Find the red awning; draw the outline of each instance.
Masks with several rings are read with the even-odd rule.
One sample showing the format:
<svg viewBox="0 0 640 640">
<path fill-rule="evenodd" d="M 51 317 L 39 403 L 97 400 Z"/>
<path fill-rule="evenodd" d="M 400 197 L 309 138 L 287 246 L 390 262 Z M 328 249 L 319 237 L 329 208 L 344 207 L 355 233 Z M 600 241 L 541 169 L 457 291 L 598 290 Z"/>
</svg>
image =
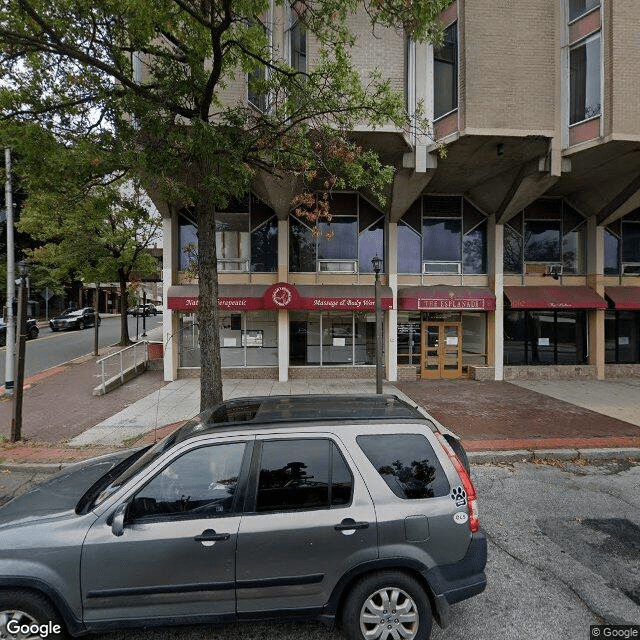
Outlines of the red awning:
<svg viewBox="0 0 640 640">
<path fill-rule="evenodd" d="M 304 310 L 375 311 L 375 289 L 373 285 L 306 285 L 297 287 L 288 283 L 279 283 L 272 285 L 219 285 L 218 305 L 220 309 L 241 311 L 290 309 L 291 310 Z M 169 287 L 167 298 L 167 305 L 169 309 L 184 311 L 195 311 L 198 307 L 199 287 L 196 283 L 188 285 L 177 285 Z M 381 305 L 383 309 L 393 309 L 393 298 L 391 288 L 381 286 Z"/>
<path fill-rule="evenodd" d="M 610 299 L 617 310 L 640 310 L 640 287 L 636 286 L 607 286 L 605 289 L 605 296 Z"/>
<path fill-rule="evenodd" d="M 587 286 L 559 286 L 504 286 L 504 294 L 508 299 L 512 309 L 603 309 L 607 307 L 606 301 L 594 290 Z"/>
<path fill-rule="evenodd" d="M 468 310 L 475 311 L 493 311 L 496 307 L 496 298 L 492 291 L 485 287 L 434 285 L 436 286 L 403 288 L 398 291 L 398 310 L 429 310 L 464 311 Z"/>
</svg>

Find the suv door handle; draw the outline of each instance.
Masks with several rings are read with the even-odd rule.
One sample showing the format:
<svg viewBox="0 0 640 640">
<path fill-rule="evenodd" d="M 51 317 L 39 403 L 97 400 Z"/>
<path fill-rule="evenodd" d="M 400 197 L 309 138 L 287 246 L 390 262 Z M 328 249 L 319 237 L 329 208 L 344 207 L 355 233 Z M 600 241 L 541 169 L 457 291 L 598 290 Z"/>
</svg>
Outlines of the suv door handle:
<svg viewBox="0 0 640 640">
<path fill-rule="evenodd" d="M 222 541 L 227 540 L 231 537 L 229 533 L 216 533 L 215 530 L 210 529 L 206 529 L 199 535 L 194 537 L 195 541 L 203 542 L 216 541 Z"/>
<path fill-rule="evenodd" d="M 365 529 L 369 527 L 369 523 L 364 521 L 357 522 L 350 518 L 345 518 L 341 523 L 334 526 L 334 529 L 338 531 L 352 530 L 361 529 Z"/>
</svg>

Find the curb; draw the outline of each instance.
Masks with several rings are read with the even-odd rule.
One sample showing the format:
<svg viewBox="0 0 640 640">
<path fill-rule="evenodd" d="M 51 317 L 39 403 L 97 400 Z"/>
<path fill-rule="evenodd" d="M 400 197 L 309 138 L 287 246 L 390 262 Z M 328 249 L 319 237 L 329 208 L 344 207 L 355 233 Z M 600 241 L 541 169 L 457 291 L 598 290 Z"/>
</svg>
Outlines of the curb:
<svg viewBox="0 0 640 640">
<path fill-rule="evenodd" d="M 640 461 L 640 448 L 600 448 L 598 449 L 568 449 L 534 450 L 477 451 L 468 453 L 469 462 L 475 465 L 543 461 L 569 461 L 579 459 L 587 461 L 622 460 L 635 460 Z M 55 473 L 73 464 L 91 458 L 84 458 L 75 461 L 55 463 L 15 462 L 9 461 L 0 464 L 0 470 L 44 474 Z"/>
<path fill-rule="evenodd" d="M 554 461 L 567 461 L 579 459 L 587 461 L 618 460 L 626 460 L 630 459 L 640 461 L 640 448 L 566 448 L 568 449 L 530 450 L 476 451 L 468 452 L 469 462 L 476 465 L 483 464 L 511 463 L 520 462 L 529 462 L 545 460 Z"/>
<path fill-rule="evenodd" d="M 27 473 L 50 474 L 55 473 L 74 463 L 35 463 L 27 462 L 23 463 L 17 462 L 7 462 L 5 463 L 0 463 L 0 470 L 9 471 L 17 471 Z"/>
</svg>

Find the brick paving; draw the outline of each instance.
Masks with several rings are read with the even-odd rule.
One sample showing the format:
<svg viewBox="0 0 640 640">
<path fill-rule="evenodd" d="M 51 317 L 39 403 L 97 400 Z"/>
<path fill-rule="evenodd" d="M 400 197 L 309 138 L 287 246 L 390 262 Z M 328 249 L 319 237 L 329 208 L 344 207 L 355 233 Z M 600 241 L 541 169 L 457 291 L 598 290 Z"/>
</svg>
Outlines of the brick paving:
<svg viewBox="0 0 640 640">
<path fill-rule="evenodd" d="M 162 372 L 149 371 L 104 396 L 93 396 L 92 391 L 100 382 L 99 369 L 95 362 L 98 358 L 92 356 L 50 369 L 25 380 L 23 400 L 23 417 L 22 436 L 27 443 L 43 443 L 49 445 L 60 445 L 138 400 L 154 392 L 164 385 Z M 9 438 L 12 415 L 12 399 L 4 395 L 0 400 L 0 440 Z"/>
<path fill-rule="evenodd" d="M 470 451 L 489 449 L 530 449 L 534 448 L 635 447 L 640 446 L 640 427 L 582 407 L 505 382 L 484 382 L 467 380 L 445 381 L 398 382 L 396 386 L 445 426 L 461 436 Z"/>
</svg>

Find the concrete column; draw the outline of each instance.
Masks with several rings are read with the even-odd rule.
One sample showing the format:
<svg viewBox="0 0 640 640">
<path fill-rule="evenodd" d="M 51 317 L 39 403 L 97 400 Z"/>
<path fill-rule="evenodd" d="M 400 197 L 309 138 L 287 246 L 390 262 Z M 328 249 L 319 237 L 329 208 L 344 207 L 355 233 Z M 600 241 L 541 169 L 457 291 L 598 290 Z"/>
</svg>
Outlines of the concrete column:
<svg viewBox="0 0 640 640">
<path fill-rule="evenodd" d="M 165 288 L 163 295 L 163 327 L 162 331 L 164 350 L 163 368 L 165 381 L 172 381 L 177 378 L 178 360 L 178 348 L 175 342 L 178 338 L 178 313 L 167 308 L 167 299 L 168 287 L 174 283 L 174 265 L 175 261 L 174 250 L 176 246 L 177 220 L 172 217 L 163 217 L 163 281 Z"/>
<path fill-rule="evenodd" d="M 504 285 L 503 261 L 504 241 L 504 226 L 496 223 L 495 215 L 491 215 L 488 221 L 488 256 L 490 279 L 496 299 L 496 307 L 495 312 L 489 313 L 488 322 L 488 339 L 487 343 L 489 364 L 494 365 L 495 380 L 500 381 L 504 379 Z"/>
<path fill-rule="evenodd" d="M 604 228 L 597 225 L 597 220 L 595 216 L 591 216 L 587 222 L 587 261 L 588 285 L 604 298 Z M 605 379 L 605 310 L 591 310 L 587 312 L 588 320 L 588 363 L 596 366 L 597 379 Z"/>
<path fill-rule="evenodd" d="M 398 380 L 397 365 L 397 295 L 398 283 L 397 270 L 397 223 L 388 222 L 388 249 L 387 253 L 388 257 L 386 266 L 388 275 L 388 283 L 392 291 L 393 299 L 393 308 L 387 312 L 387 316 L 385 324 L 385 360 L 387 376 L 387 381 L 394 382 Z"/>
<path fill-rule="evenodd" d="M 288 310 L 278 310 L 278 355 L 279 381 L 284 382 L 288 381 L 289 353 L 289 325 Z"/>
<path fill-rule="evenodd" d="M 278 310 L 278 357 L 279 381 L 284 382 L 288 381 L 289 355 L 289 312 L 286 310 Z M 288 282 L 288 253 L 289 249 L 288 236 L 288 218 L 278 220 L 278 281 L 283 282 Z"/>
</svg>

